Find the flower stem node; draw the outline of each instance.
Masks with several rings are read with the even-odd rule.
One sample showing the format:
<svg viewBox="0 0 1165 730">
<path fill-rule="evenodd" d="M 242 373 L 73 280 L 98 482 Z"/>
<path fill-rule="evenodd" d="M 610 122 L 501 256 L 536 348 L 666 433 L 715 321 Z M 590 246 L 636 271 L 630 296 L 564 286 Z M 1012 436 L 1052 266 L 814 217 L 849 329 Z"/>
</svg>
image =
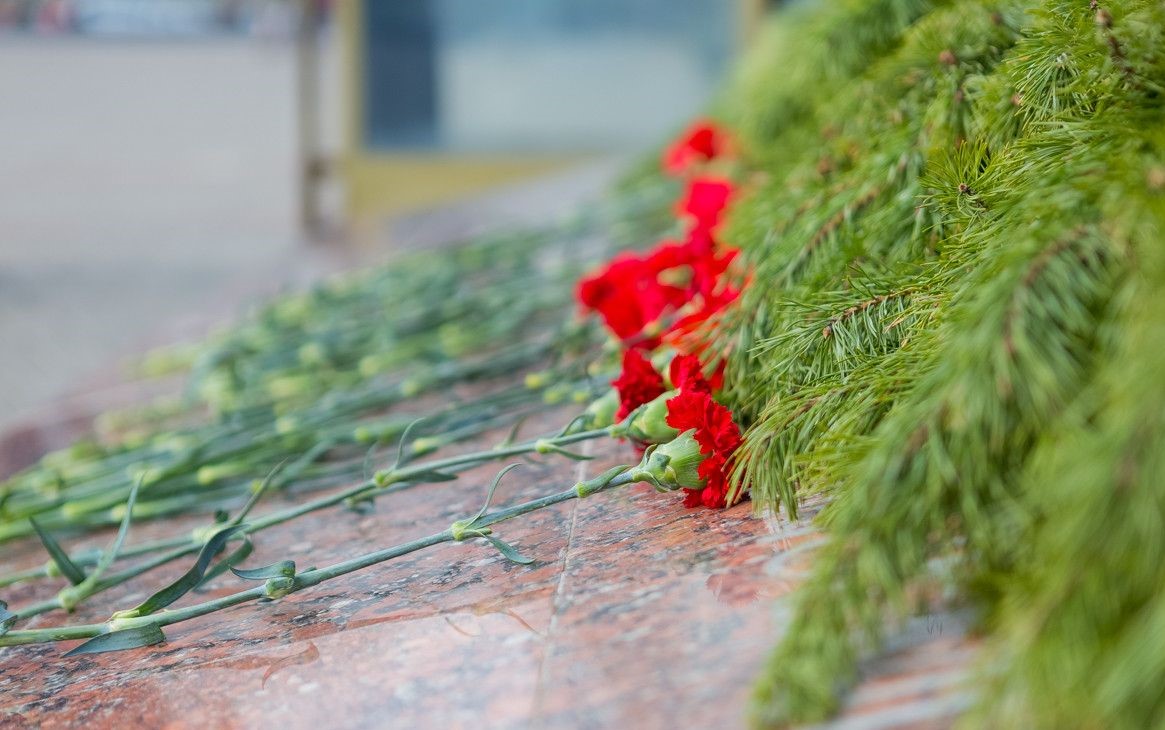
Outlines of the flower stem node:
<svg viewBox="0 0 1165 730">
<path fill-rule="evenodd" d="M 599 475 L 589 480 L 579 482 L 574 486 L 574 490 L 578 498 L 584 498 L 601 491 L 607 488 L 616 477 L 628 471 L 629 467 L 626 465 L 620 465 L 614 467 Z"/>
<path fill-rule="evenodd" d="M 265 596 L 267 599 L 274 600 L 281 598 L 293 592 L 296 587 L 296 580 L 294 576 L 287 576 L 283 575 L 267 579 L 264 585 Z"/>
<path fill-rule="evenodd" d="M 62 609 L 69 613 L 88 596 L 90 591 L 88 586 L 82 587 L 78 585 L 69 585 L 59 591 L 57 595 L 57 599 Z"/>
<path fill-rule="evenodd" d="M 473 527 L 474 523 L 477 521 L 478 517 L 473 518 L 458 520 L 451 524 L 449 530 L 453 539 L 458 542 L 473 538 L 482 537 L 491 533 L 491 530 L 487 527 Z"/>
<path fill-rule="evenodd" d="M 118 611 L 113 614 L 107 624 L 110 632 L 139 628 L 145 625 L 153 625 L 157 623 L 157 615 L 151 615 L 143 616 L 138 613 L 137 609 L 130 609 L 122 611 Z"/>
<path fill-rule="evenodd" d="M 396 481 L 396 475 L 393 469 L 386 469 L 375 472 L 372 479 L 377 487 L 384 487 Z"/>
</svg>

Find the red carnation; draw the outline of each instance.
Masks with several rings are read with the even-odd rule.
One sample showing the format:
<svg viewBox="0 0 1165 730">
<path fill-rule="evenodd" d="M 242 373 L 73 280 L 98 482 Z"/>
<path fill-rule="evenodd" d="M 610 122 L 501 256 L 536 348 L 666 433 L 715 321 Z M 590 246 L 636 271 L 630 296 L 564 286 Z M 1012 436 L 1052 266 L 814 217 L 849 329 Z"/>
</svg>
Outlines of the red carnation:
<svg viewBox="0 0 1165 730">
<path fill-rule="evenodd" d="M 681 306 L 690 297 L 683 288 L 661 282 L 659 264 L 630 254 L 615 257 L 606 268 L 579 282 L 578 297 L 583 306 L 600 314 L 608 327 L 619 339 L 626 340 L 639 335 L 645 326 L 655 321 L 668 310 Z M 652 349 L 659 344 L 659 338 L 655 337 L 635 343 L 636 347 Z"/>
<path fill-rule="evenodd" d="M 610 383 L 619 392 L 620 404 L 615 420 L 620 421 L 641 405 L 648 403 L 664 393 L 667 389 L 663 378 L 655 369 L 651 362 L 636 349 L 631 349 L 624 352 L 621 375 Z"/>
<path fill-rule="evenodd" d="M 726 287 L 711 295 L 697 297 L 681 311 L 681 316 L 672 322 L 662 337 L 663 341 L 682 352 L 699 355 L 707 345 L 705 338 L 708 330 L 707 323 L 712 320 L 740 296 L 740 290 L 730 287 Z"/>
<path fill-rule="evenodd" d="M 713 179 L 694 180 L 681 207 L 695 218 L 683 242 L 665 240 L 643 255 L 625 253 L 615 257 L 606 267 L 579 281 L 578 298 L 584 307 L 601 315 L 609 329 L 628 347 L 654 349 L 661 341 L 659 334 L 644 335 L 644 329 L 670 315 L 677 317 L 666 336 L 669 341 L 681 341 L 711 317 L 737 298 L 739 291 L 731 286 L 725 276 L 739 252 L 719 246 L 712 230 L 731 191 L 731 183 Z"/>
<path fill-rule="evenodd" d="M 724 276 L 739 253 L 738 249 L 728 249 L 720 253 L 711 251 L 706 255 L 694 259 L 691 264 L 692 268 L 692 275 L 689 289 L 692 296 L 700 295 L 706 298 L 710 298 L 718 296 L 731 288 L 726 284 Z"/>
<path fill-rule="evenodd" d="M 717 178 L 705 177 L 691 180 L 677 206 L 677 214 L 690 217 L 694 223 L 693 229 L 711 231 L 717 226 L 734 190 L 733 184 L 729 180 Z"/>
<path fill-rule="evenodd" d="M 708 392 L 690 388 L 681 388 L 679 394 L 666 402 L 668 413 L 666 421 L 668 425 L 682 432 L 695 428 L 694 437 L 704 458 L 698 469 L 700 478 L 706 480 L 704 487 L 699 489 L 686 489 L 685 506 L 690 508 L 702 505 L 711 508 L 721 508 L 726 506 L 726 498 L 729 487 L 729 473 L 732 455 L 741 443 L 741 435 L 729 409 L 715 401 Z"/>
<path fill-rule="evenodd" d="M 671 145 L 663 152 L 662 165 L 665 171 L 673 175 L 683 175 L 694 167 L 729 153 L 731 148 L 730 136 L 721 128 L 708 120 L 697 120 Z"/>
<path fill-rule="evenodd" d="M 669 376 L 674 388 L 682 390 L 690 390 L 711 393 L 712 387 L 704 375 L 702 365 L 697 357 L 693 355 L 676 355 L 672 360 L 669 367 Z"/>
</svg>

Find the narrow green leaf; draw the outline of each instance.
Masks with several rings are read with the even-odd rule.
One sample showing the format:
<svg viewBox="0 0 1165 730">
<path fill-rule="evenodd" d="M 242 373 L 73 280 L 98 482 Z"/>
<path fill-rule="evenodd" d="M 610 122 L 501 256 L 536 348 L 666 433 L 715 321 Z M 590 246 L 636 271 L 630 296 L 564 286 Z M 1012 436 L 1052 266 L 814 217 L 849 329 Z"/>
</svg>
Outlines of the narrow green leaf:
<svg viewBox="0 0 1165 730">
<path fill-rule="evenodd" d="M 516 421 L 502 442 L 500 442 L 494 449 L 503 449 L 513 445 L 516 441 L 517 436 L 521 428 L 525 423 L 527 416 L 524 415 Z"/>
<path fill-rule="evenodd" d="M 364 459 L 362 468 L 363 476 L 366 481 L 371 479 L 373 473 L 372 468 L 372 463 L 379 444 L 373 443 L 367 451 Z"/>
<path fill-rule="evenodd" d="M 221 550 L 231 536 L 242 529 L 242 525 L 231 525 L 220 530 L 212 535 L 202 547 L 193 566 L 176 580 L 158 591 L 137 606 L 121 614 L 127 616 L 143 616 L 151 614 L 173 603 L 202 582 L 208 565 Z"/>
<path fill-rule="evenodd" d="M 373 499 L 366 495 L 347 497 L 343 503 L 346 509 L 361 515 L 371 513 L 375 506 Z"/>
<path fill-rule="evenodd" d="M 0 637 L 8 632 L 18 619 L 18 615 L 8 610 L 7 602 L 0 601 Z"/>
<path fill-rule="evenodd" d="M 584 413 L 576 416 L 572 419 L 557 433 L 556 438 L 560 438 L 569 434 L 575 425 L 586 420 L 588 416 Z"/>
<path fill-rule="evenodd" d="M 131 489 L 126 502 L 125 511 L 117 534 L 111 546 L 103 553 L 97 564 L 86 580 L 94 585 L 115 560 L 120 552 L 127 536 L 134 508 L 139 490 L 142 484 L 143 478 L 139 476 Z"/>
<path fill-rule="evenodd" d="M 550 451 L 576 461 L 588 461 L 593 459 L 596 457 L 581 454 L 573 452 L 558 446 L 551 446 Z"/>
<path fill-rule="evenodd" d="M 293 577 L 295 574 L 295 562 L 287 559 L 276 563 L 258 568 L 246 570 L 241 570 L 231 567 L 231 571 L 237 576 L 246 580 L 266 580 L 271 578 L 284 577 Z"/>
<path fill-rule="evenodd" d="M 487 534 L 482 536 L 488 540 L 491 544 L 501 552 L 504 557 L 512 562 L 519 564 L 526 565 L 533 563 L 535 559 L 521 554 L 511 545 L 491 534 Z"/>
<path fill-rule="evenodd" d="M 102 634 L 89 640 L 65 654 L 65 656 L 73 656 L 125 650 L 161 643 L 165 641 L 165 637 L 159 625 L 149 625 Z"/>
<path fill-rule="evenodd" d="M 488 509 L 498 486 L 502 478 L 511 471 L 519 466 L 519 463 L 513 463 L 505 467 L 494 477 L 488 490 L 484 503 L 477 513 L 469 520 L 464 524 L 471 525 L 484 515 Z"/>
<path fill-rule="evenodd" d="M 200 588 L 219 576 L 225 573 L 230 568 L 244 561 L 253 551 L 254 545 L 248 535 L 244 534 L 242 542 L 238 548 L 225 558 L 217 563 L 209 569 L 199 582 L 195 589 Z"/>
<path fill-rule="evenodd" d="M 269 471 L 262 482 L 254 491 L 248 501 L 236 516 L 231 521 L 231 525 L 236 525 L 241 524 L 246 517 L 258 502 L 273 482 L 275 476 L 281 472 L 291 457 L 287 457 L 276 465 L 273 469 Z"/>
<path fill-rule="evenodd" d="M 34 518 L 28 517 L 31 524 L 54 563 L 63 575 L 74 585 L 80 584 L 86 577 L 84 571 L 73 562 L 53 537 L 37 523 Z"/>
<path fill-rule="evenodd" d="M 389 471 L 394 471 L 405 463 L 404 455 L 406 443 L 413 429 L 426 419 L 422 417 L 411 422 L 403 431 L 398 442 L 398 448 L 394 464 Z"/>
<path fill-rule="evenodd" d="M 433 470 L 409 476 L 409 482 L 419 483 L 420 482 L 439 482 L 452 481 L 458 479 L 457 475 L 439 471 Z"/>
</svg>

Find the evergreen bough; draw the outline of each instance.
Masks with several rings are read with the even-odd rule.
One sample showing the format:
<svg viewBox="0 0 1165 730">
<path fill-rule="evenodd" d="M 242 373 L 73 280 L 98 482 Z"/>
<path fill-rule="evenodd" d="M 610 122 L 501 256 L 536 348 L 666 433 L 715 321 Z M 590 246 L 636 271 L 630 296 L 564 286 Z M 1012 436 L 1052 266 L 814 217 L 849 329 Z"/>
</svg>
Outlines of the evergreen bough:
<svg viewBox="0 0 1165 730">
<path fill-rule="evenodd" d="M 740 131 L 756 170 L 751 191 L 733 210 L 727 240 L 743 248 L 756 277 L 726 335 L 733 404 L 749 424 L 736 475 L 760 508 L 796 511 L 797 499 L 816 491 L 832 495 L 821 520 L 831 534 L 798 598 L 798 612 L 757 683 L 752 716 L 761 727 L 822 719 L 835 711 L 861 660 L 905 615 L 934 607 L 936 595 L 955 595 L 979 609 L 992 678 L 975 726 L 1127 728 L 1165 727 L 1165 353 L 1165 3 L 1161 2 L 850 0 L 795 7 L 779 16 L 720 106 L 720 116 Z"/>
</svg>

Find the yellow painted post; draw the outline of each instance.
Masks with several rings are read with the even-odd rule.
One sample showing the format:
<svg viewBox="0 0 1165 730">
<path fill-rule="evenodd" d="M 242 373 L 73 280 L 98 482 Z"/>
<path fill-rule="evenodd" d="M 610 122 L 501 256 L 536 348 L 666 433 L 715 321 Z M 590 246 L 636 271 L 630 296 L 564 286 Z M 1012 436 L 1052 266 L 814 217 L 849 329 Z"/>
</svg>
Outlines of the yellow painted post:
<svg viewBox="0 0 1165 730">
<path fill-rule="evenodd" d="M 299 202 L 301 227 L 313 239 L 317 239 L 323 228 L 322 214 L 320 209 L 319 190 L 322 179 L 326 172 L 326 165 L 320 155 L 320 103 L 319 84 L 320 62 L 319 35 L 319 10 L 315 0 L 298 0 L 298 26 L 296 54 L 299 165 L 300 169 Z"/>
</svg>

